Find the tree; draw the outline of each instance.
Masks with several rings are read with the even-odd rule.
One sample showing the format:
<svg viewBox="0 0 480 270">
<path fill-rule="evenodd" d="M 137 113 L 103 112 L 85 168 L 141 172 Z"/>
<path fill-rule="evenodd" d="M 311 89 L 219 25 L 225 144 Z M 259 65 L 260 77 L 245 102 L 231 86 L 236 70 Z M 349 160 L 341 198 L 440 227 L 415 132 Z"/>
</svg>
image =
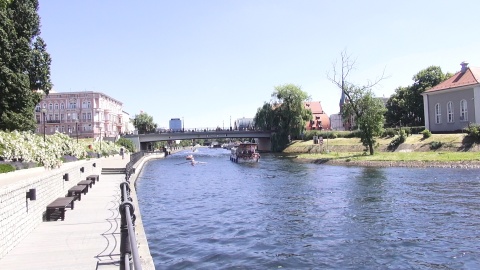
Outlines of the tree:
<svg viewBox="0 0 480 270">
<path fill-rule="evenodd" d="M 362 144 L 368 148 L 370 155 L 374 155 L 374 146 L 376 142 L 375 136 L 376 137 L 380 136 L 383 132 L 383 124 L 385 120 L 384 115 L 386 110 L 385 107 L 380 99 L 375 97 L 371 89 L 354 86 L 348 89 L 349 97 L 349 101 L 344 106 L 343 115 L 345 118 L 355 114 L 355 121 L 357 126 L 360 131 L 360 136 Z"/>
<path fill-rule="evenodd" d="M 40 37 L 40 19 L 38 15 L 38 0 L 0 0 L 0 122 L 0 130 L 15 130 L 26 131 L 35 129 L 34 109 L 43 96 L 35 90 L 42 90 L 44 94 L 48 94 L 52 86 L 50 79 L 50 66 L 51 60 L 49 55 L 46 51 L 46 44 Z"/>
<path fill-rule="evenodd" d="M 387 125 L 392 126 L 400 124 L 407 126 L 419 126 L 424 125 L 424 110 L 422 93 L 432 87 L 451 77 L 453 75 L 449 73 L 444 74 L 439 66 L 431 66 L 420 71 L 412 77 L 414 84 L 406 87 L 400 87 L 396 89 L 394 94 L 390 98 L 387 103 L 388 112 L 386 115 Z"/>
<path fill-rule="evenodd" d="M 150 133 L 155 131 L 157 127 L 157 124 L 153 122 L 153 117 L 143 112 L 139 113 L 141 114 L 135 115 L 133 122 L 133 124 L 140 134 Z"/>
<path fill-rule="evenodd" d="M 305 123 L 312 119 L 311 111 L 305 108 L 304 103 L 310 98 L 306 92 L 302 91 L 300 87 L 292 84 L 286 84 L 284 85 L 276 86 L 274 91 L 272 94 L 272 99 L 271 103 L 264 103 L 263 107 L 258 109 L 254 119 L 255 125 L 258 128 L 276 131 L 272 139 L 272 145 L 275 151 L 284 149 L 291 138 L 296 138 L 300 136 L 305 129 Z"/>
<path fill-rule="evenodd" d="M 368 147 L 370 155 L 374 154 L 375 137 L 380 135 L 383 131 L 384 115 L 385 110 L 383 104 L 379 99 L 373 97 L 372 88 L 385 78 L 384 73 L 374 81 L 367 81 L 367 85 L 359 86 L 348 81 L 348 77 L 355 66 L 355 60 L 351 60 L 345 49 L 341 54 L 341 59 L 340 70 L 338 70 L 336 62 L 333 63 L 333 74 L 331 77 L 327 72 L 327 78 L 342 91 L 342 98 L 345 97 L 345 102 L 341 108 L 342 119 L 354 119 L 360 131 L 361 136 L 361 140 L 364 146 Z"/>
</svg>

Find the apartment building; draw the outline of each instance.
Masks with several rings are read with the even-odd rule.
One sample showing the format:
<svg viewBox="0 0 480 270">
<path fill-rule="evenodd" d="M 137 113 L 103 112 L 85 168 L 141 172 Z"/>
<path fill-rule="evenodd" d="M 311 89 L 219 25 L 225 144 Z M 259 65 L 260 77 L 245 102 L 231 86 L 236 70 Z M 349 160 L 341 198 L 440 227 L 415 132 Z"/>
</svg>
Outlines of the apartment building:
<svg viewBox="0 0 480 270">
<path fill-rule="evenodd" d="M 52 92 L 43 98 L 41 102 L 36 105 L 35 114 L 38 125 L 36 130 L 37 134 L 54 134 L 56 131 L 70 135 L 71 137 L 86 138 L 113 137 L 125 132 L 122 107 L 123 103 L 111 97 L 99 92 L 87 91 L 81 92 L 61 92 L 63 93 Z"/>
</svg>

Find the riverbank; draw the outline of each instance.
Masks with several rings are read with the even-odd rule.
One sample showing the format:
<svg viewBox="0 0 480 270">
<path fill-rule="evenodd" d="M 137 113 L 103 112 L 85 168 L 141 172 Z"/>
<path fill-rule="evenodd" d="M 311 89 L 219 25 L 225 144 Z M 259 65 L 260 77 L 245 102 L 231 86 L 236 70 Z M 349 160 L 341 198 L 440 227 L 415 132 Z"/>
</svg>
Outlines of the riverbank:
<svg viewBox="0 0 480 270">
<path fill-rule="evenodd" d="M 480 168 L 480 148 L 478 144 L 463 134 L 435 134 L 425 140 L 422 135 L 410 135 L 404 143 L 393 149 L 389 145 L 393 138 L 382 138 L 377 140 L 378 144 L 373 155 L 364 154 L 364 147 L 358 138 L 343 138 L 323 140 L 323 144 L 315 144 L 311 141 L 295 141 L 285 149 L 283 153 L 294 156 L 298 162 L 307 162 L 319 164 L 324 164 L 358 166 L 385 167 L 429 167 L 452 168 Z"/>
</svg>

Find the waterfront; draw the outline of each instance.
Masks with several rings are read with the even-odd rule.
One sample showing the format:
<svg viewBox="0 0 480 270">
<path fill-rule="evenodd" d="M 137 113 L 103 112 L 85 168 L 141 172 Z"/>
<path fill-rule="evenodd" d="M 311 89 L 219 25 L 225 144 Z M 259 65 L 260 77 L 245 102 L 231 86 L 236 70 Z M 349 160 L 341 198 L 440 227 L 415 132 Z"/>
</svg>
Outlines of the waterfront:
<svg viewBox="0 0 480 270">
<path fill-rule="evenodd" d="M 195 160 L 204 163 L 193 166 L 185 161 L 186 151 L 162 159 L 149 162 L 143 169 L 137 182 L 138 196 L 143 223 L 156 269 L 329 269 L 480 269 L 480 178 L 478 169 L 414 168 L 367 168 L 297 163 L 286 157 L 264 154 L 258 164 L 237 164 L 229 161 L 229 152 L 225 150 L 201 148 L 195 155 Z"/>
</svg>

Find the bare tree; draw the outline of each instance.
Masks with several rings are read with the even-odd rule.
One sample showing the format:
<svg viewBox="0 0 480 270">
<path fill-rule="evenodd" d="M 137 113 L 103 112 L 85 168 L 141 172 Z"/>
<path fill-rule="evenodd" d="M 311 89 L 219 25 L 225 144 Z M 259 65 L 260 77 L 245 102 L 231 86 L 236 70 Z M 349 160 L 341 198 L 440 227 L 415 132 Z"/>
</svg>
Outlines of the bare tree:
<svg viewBox="0 0 480 270">
<path fill-rule="evenodd" d="M 351 125 L 354 117 L 361 134 L 361 140 L 364 146 L 368 147 L 370 154 L 374 154 L 375 137 L 381 134 L 383 127 L 385 108 L 381 102 L 373 97 L 372 88 L 378 85 L 381 81 L 385 79 L 385 71 L 373 81 L 368 80 L 366 85 L 360 86 L 348 81 L 348 77 L 355 66 L 356 60 L 352 60 L 346 49 L 341 52 L 341 61 L 339 69 L 336 60 L 333 64 L 333 73 L 331 77 L 327 72 L 327 78 L 342 91 L 342 101 L 346 103 L 342 104 L 341 113 L 343 119 L 348 119 Z"/>
</svg>

